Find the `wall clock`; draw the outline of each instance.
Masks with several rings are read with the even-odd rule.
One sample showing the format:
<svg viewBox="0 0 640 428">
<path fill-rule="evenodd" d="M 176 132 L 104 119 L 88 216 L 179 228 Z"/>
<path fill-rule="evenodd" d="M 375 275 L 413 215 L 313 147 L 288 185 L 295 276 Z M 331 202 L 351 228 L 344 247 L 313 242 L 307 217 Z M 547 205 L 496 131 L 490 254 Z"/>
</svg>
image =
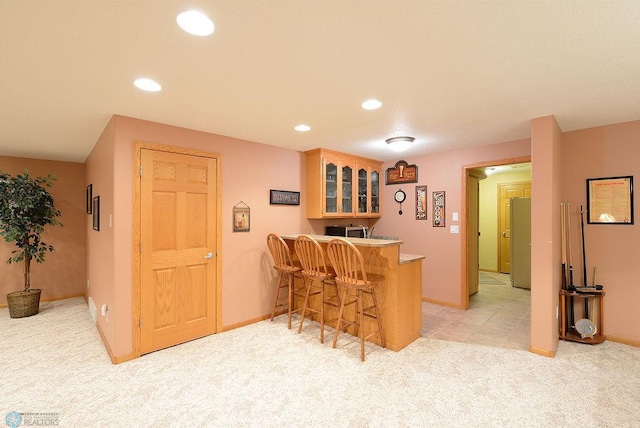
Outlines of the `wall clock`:
<svg viewBox="0 0 640 428">
<path fill-rule="evenodd" d="M 400 189 L 395 192 L 394 197 L 395 201 L 399 203 L 400 207 L 399 211 L 399 215 L 402 215 L 402 209 L 401 207 L 402 201 L 403 203 L 406 198 L 406 196 L 405 192 Z"/>
</svg>

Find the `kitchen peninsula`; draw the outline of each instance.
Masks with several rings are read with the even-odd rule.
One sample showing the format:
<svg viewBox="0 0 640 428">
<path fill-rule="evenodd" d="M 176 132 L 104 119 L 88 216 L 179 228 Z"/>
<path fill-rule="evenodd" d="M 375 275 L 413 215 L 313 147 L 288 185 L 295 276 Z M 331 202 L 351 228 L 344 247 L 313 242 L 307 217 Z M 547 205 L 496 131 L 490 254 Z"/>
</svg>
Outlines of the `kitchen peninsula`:
<svg viewBox="0 0 640 428">
<path fill-rule="evenodd" d="M 400 253 L 401 240 L 368 239 L 364 238 L 344 238 L 351 242 L 359 249 L 363 256 L 367 272 L 383 275 L 385 279 L 376 287 L 376 295 L 380 309 L 384 335 L 387 348 L 396 351 L 401 350 L 420 336 L 422 320 L 422 283 L 422 260 L 425 256 L 404 254 Z M 282 235 L 295 258 L 294 243 L 299 234 Z M 325 251 L 329 241 L 336 237 L 320 235 L 310 235 L 318 241 Z M 365 328 L 369 331 L 373 326 L 367 324 Z M 328 313 L 326 317 L 331 318 L 336 314 Z M 378 343 L 377 335 L 371 341 Z M 295 304 L 301 305 L 302 301 Z"/>
</svg>

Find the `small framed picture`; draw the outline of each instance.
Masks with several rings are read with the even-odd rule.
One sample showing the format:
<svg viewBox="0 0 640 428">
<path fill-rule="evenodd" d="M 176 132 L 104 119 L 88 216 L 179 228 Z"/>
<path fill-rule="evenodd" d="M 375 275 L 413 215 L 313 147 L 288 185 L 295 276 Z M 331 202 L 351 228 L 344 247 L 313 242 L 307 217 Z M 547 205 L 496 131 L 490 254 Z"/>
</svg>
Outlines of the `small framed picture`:
<svg viewBox="0 0 640 428">
<path fill-rule="evenodd" d="M 247 206 L 240 206 L 236 205 L 233 209 L 233 232 L 250 232 L 250 208 Z"/>
<path fill-rule="evenodd" d="M 96 196 L 92 198 L 92 208 L 93 230 L 99 231 L 100 229 L 100 196 Z"/>
<path fill-rule="evenodd" d="M 415 186 L 416 206 L 416 220 L 427 220 L 427 200 L 426 202 L 427 187 L 425 184 L 420 186 Z"/>
<path fill-rule="evenodd" d="M 86 188 L 85 202 L 86 208 L 86 213 L 88 214 L 92 214 L 92 184 L 89 184 Z"/>
<path fill-rule="evenodd" d="M 446 212 L 445 209 L 445 191 L 435 191 L 432 193 L 433 203 L 433 227 L 445 227 Z"/>
</svg>

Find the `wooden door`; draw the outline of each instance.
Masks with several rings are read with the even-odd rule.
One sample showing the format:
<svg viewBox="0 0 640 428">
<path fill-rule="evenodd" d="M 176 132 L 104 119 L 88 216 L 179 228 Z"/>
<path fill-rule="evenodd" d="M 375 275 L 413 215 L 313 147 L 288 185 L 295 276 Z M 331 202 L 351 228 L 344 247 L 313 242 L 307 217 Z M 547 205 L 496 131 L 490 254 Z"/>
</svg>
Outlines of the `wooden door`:
<svg viewBox="0 0 640 428">
<path fill-rule="evenodd" d="M 498 185 L 498 198 L 499 202 L 498 217 L 498 230 L 499 234 L 498 241 L 499 242 L 498 261 L 499 271 L 502 273 L 510 273 L 511 269 L 510 228 L 510 198 L 515 197 L 531 197 L 531 181 L 526 182 L 514 183 L 502 183 Z"/>
<path fill-rule="evenodd" d="M 467 172 L 467 184 L 466 195 L 467 216 L 466 220 L 467 228 L 467 280 L 468 296 L 472 295 L 478 292 L 479 256 L 479 237 L 480 233 L 479 228 L 479 181 L 487 177 L 483 170 L 477 169 L 469 169 Z"/>
<path fill-rule="evenodd" d="M 213 158 L 152 150 L 141 149 L 140 208 L 140 316 L 140 353 L 144 354 L 214 333 L 216 328 L 217 286 L 216 270 L 217 226 L 217 160 Z"/>
</svg>

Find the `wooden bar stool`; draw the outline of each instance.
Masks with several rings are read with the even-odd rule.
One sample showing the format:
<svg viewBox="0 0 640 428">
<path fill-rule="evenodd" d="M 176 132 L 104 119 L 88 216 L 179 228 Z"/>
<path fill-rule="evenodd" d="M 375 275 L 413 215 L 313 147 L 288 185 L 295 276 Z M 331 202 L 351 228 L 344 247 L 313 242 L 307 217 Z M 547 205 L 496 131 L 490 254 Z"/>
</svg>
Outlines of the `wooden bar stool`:
<svg viewBox="0 0 640 428">
<path fill-rule="evenodd" d="M 301 309 L 293 309 L 295 295 L 303 295 L 300 287 L 296 288 L 294 277 L 300 275 L 302 268 L 293 264 L 289 248 L 283 239 L 278 234 L 270 233 L 267 238 L 267 243 L 274 262 L 273 268 L 278 272 L 277 290 L 276 291 L 272 313 L 271 322 L 274 319 L 276 312 L 279 308 L 287 307 L 288 315 L 288 328 L 291 329 L 292 314 L 301 311 Z M 280 293 L 283 288 L 287 289 L 286 296 L 280 296 Z"/>
<path fill-rule="evenodd" d="M 324 252 L 318 241 L 307 235 L 300 235 L 295 241 L 295 252 L 302 265 L 302 275 L 305 283 L 306 289 L 305 297 L 298 330 L 298 334 L 301 332 L 305 316 L 309 313 L 313 319 L 314 313 L 319 315 L 320 329 L 320 342 L 324 344 L 324 329 L 325 323 L 337 322 L 337 318 L 325 321 L 325 305 L 329 305 L 334 306 L 337 311 L 340 306 L 340 300 L 336 284 L 334 280 L 335 274 L 327 266 Z M 310 305 L 310 298 L 319 296 L 318 309 L 313 309 Z"/>
<path fill-rule="evenodd" d="M 338 238 L 330 241 L 327 248 L 327 253 L 336 272 L 335 282 L 344 288 L 335 331 L 333 345 L 335 349 L 342 323 L 355 326 L 361 345 L 361 361 L 365 362 L 365 340 L 377 334 L 379 335 L 381 346 L 386 347 L 375 291 L 375 285 L 385 277 L 365 272 L 363 255 L 350 241 Z M 364 320 L 366 316 L 377 320 L 377 330 L 365 335 L 364 328 Z M 355 305 L 355 316 L 353 322 L 344 318 L 344 308 L 351 305 Z M 365 307 L 364 296 L 370 296 L 371 304 Z"/>
</svg>

